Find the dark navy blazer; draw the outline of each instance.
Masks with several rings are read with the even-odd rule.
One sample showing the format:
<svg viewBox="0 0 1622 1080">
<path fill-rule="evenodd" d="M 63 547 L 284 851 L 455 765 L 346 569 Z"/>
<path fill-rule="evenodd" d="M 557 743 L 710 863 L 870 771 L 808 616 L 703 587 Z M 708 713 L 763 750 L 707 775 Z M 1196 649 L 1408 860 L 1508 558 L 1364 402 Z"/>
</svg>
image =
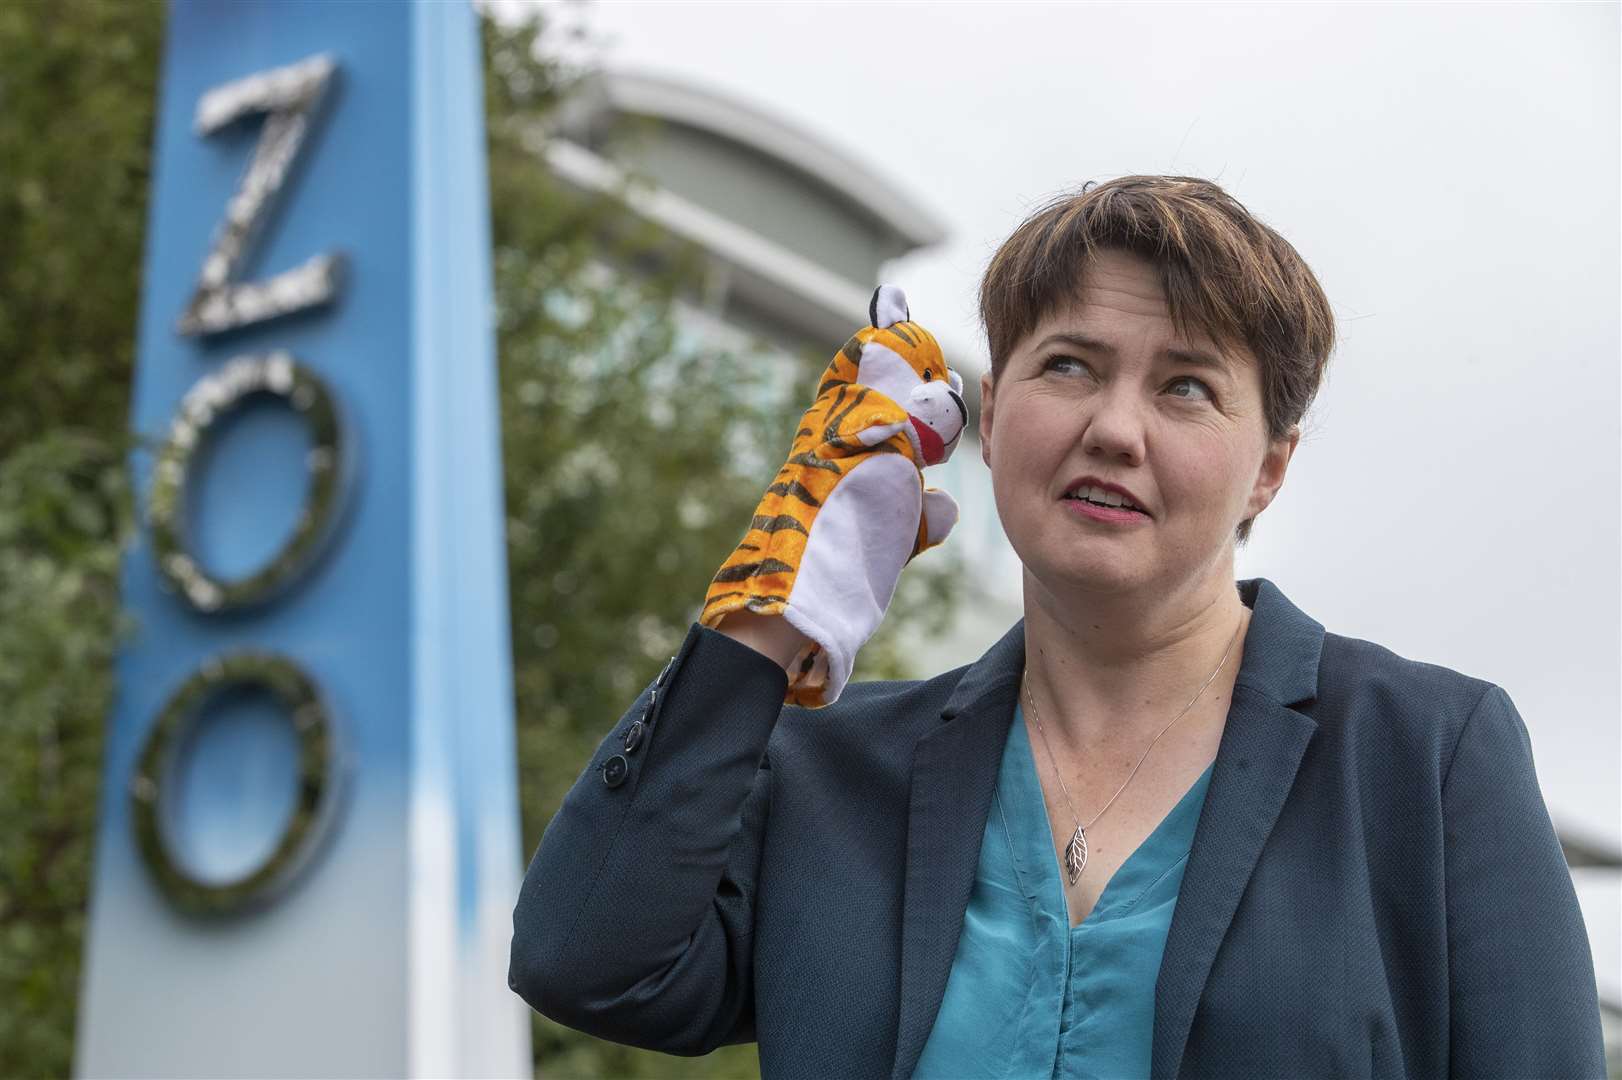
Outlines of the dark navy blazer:
<svg viewBox="0 0 1622 1080">
<path fill-rule="evenodd" d="M 783 707 L 784 671 L 746 646 L 695 624 L 674 659 L 609 734 L 545 831 L 516 903 L 509 983 L 532 1007 L 561 1023 L 614 1041 L 686 1055 L 757 1039 L 763 1078 L 909 1077 L 932 1028 L 953 961 L 1024 659 L 1021 623 L 975 663 L 926 681 L 855 683 L 824 710 Z M 1295 607 L 1268 579 L 1237 583 L 1254 617 L 1155 986 L 1154 1077 L 1603 1077 L 1603 1046 L 1592 958 L 1573 886 L 1536 780 L 1527 728 L 1500 687 L 1333 633 Z"/>
</svg>

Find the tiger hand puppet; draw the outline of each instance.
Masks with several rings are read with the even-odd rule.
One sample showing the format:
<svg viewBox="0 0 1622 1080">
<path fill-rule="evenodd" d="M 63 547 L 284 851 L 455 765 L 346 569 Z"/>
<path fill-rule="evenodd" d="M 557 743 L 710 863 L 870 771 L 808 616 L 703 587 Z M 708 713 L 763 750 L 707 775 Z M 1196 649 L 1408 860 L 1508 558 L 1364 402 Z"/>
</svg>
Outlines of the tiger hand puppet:
<svg viewBox="0 0 1622 1080">
<path fill-rule="evenodd" d="M 851 672 L 856 653 L 876 629 L 892 597 L 902 567 L 916 555 L 942 542 L 958 519 L 958 506 L 946 492 L 924 486 L 922 468 L 944 462 L 957 446 L 967 420 L 960 375 L 948 368 L 931 333 L 911 321 L 903 292 L 892 286 L 879 286 L 869 305 L 870 326 L 857 332 L 835 355 L 822 376 L 814 402 L 802 417 L 787 459 L 758 505 L 746 534 L 712 581 L 698 622 L 713 629 L 734 610 L 781 616 L 811 641 L 792 662 L 785 702 L 817 708 L 837 700 Z"/>
</svg>

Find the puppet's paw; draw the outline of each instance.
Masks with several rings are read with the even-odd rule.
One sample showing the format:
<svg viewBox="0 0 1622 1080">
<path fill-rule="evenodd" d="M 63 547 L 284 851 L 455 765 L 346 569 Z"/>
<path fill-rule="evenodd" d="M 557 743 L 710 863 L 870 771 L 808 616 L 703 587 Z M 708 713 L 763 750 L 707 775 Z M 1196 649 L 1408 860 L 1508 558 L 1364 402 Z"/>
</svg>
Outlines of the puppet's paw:
<svg viewBox="0 0 1622 1080">
<path fill-rule="evenodd" d="M 958 521 L 960 512 L 958 505 L 948 492 L 937 488 L 926 488 L 923 494 L 923 507 L 926 520 L 927 535 L 926 550 L 943 542 Z"/>
</svg>

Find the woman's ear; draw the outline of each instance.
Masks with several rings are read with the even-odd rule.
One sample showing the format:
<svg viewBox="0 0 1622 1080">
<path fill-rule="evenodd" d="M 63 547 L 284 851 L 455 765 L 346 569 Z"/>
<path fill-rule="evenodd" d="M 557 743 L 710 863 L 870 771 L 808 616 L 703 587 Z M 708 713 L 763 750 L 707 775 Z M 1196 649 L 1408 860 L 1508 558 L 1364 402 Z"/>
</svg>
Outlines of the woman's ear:
<svg viewBox="0 0 1622 1080">
<path fill-rule="evenodd" d="M 1288 466 L 1301 437 L 1300 425 L 1293 425 L 1286 435 L 1269 443 L 1247 507 L 1247 517 L 1254 518 L 1269 506 L 1283 485 Z"/>
<path fill-rule="evenodd" d="M 982 374 L 980 381 L 979 428 L 983 462 L 989 467 L 993 424 L 994 392 L 995 382 L 990 372 Z"/>
</svg>

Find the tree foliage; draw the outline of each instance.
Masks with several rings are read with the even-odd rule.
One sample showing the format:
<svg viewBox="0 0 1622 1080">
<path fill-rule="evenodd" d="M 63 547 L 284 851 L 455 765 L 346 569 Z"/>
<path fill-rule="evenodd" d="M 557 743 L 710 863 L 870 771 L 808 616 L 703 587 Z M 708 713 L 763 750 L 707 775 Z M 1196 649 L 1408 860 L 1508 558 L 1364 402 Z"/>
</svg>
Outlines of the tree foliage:
<svg viewBox="0 0 1622 1080">
<path fill-rule="evenodd" d="M 539 22 L 484 25 L 492 224 L 523 842 L 526 857 L 605 732 L 687 632 L 713 572 L 740 536 L 828 356 L 788 361 L 772 348 L 724 351 L 683 333 L 679 308 L 701 258 L 629 215 L 617 194 L 582 194 L 553 179 L 534 153 L 556 106 L 589 68 L 569 61 Z M 163 8 L 156 4 L 71 0 L 0 3 L 0 445 L 0 860 L 0 1076 L 59 1076 L 69 1074 L 100 773 L 103 722 L 113 704 L 116 648 L 133 621 L 118 605 L 119 562 L 132 537 L 139 494 L 128 490 L 128 409 Z M 607 1044 L 534 1017 L 535 1056 L 549 1076 L 756 1076 L 754 1047 L 730 1047 L 701 1059 L 676 1058 Z M 957 586 L 951 554 L 935 550 L 906 572 L 886 624 L 861 655 L 856 677 L 906 676 L 898 633 L 945 620 Z"/>
<path fill-rule="evenodd" d="M 768 346 L 742 355 L 679 342 L 672 309 L 696 275 L 696 253 L 682 251 L 655 231 L 631 227 L 617 198 L 580 196 L 538 171 L 522 135 L 585 71 L 568 69 L 538 37 L 540 26 L 486 24 L 492 213 L 501 364 L 513 633 L 526 854 L 621 711 L 678 647 L 700 605 L 709 577 L 741 535 L 766 484 L 778 466 L 829 354 L 787 362 Z M 600 1042 L 535 1017 L 537 1058 L 553 1076 L 754 1076 L 758 1070 L 753 1047 L 726 1048 L 696 1062 Z M 901 654 L 899 632 L 908 625 L 939 624 L 949 612 L 957 578 L 951 558 L 934 552 L 909 569 L 885 626 L 862 653 L 856 677 L 895 677 L 912 673 Z M 661 266 L 659 274 L 628 276 L 603 269 Z"/>
<path fill-rule="evenodd" d="M 103 722 L 114 696 L 113 665 L 119 634 L 130 626 L 118 603 L 118 555 L 133 526 L 125 463 L 128 411 L 161 21 L 157 5 L 80 2 L 0 4 L 0 1077 L 64 1076 L 69 1073 L 99 789 Z"/>
<path fill-rule="evenodd" d="M 0 459 L 55 426 L 75 426 L 99 433 L 118 433 L 125 427 L 133 353 L 162 22 L 159 5 L 108 0 L 75 0 L 67 3 L 0 2 L 0 359 Z"/>
</svg>

